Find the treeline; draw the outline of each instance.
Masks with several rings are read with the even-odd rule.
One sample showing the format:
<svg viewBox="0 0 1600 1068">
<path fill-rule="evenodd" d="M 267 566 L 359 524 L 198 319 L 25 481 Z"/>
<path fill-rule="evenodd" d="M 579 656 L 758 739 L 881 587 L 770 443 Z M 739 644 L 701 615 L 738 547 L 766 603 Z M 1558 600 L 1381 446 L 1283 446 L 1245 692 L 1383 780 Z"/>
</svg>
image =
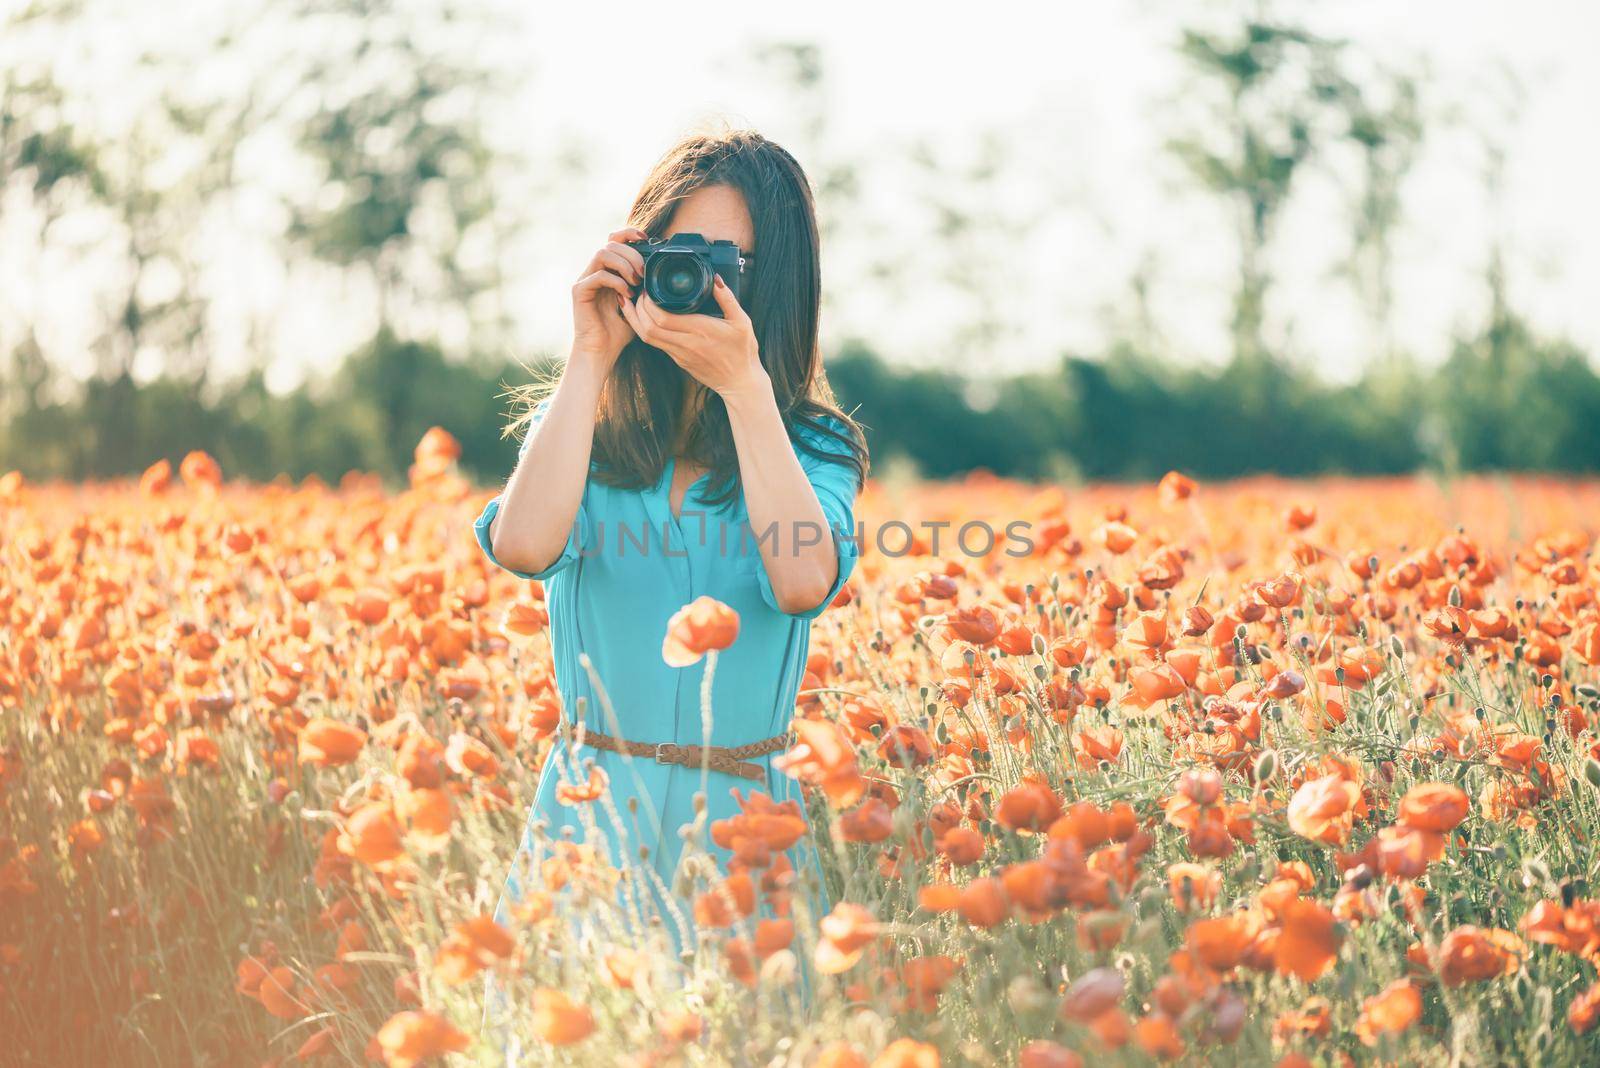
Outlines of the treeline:
<svg viewBox="0 0 1600 1068">
<path fill-rule="evenodd" d="M 1583 353 L 1568 343 L 1538 338 L 1521 319 L 1503 310 L 1478 336 L 1459 340 L 1447 362 L 1433 370 L 1392 362 L 1349 385 L 1333 385 L 1275 359 L 1237 360 L 1217 372 L 1178 367 L 1124 348 L 1100 358 L 1067 357 L 1049 370 L 979 384 L 949 373 L 893 368 L 861 346 L 848 346 L 829 359 L 829 377 L 842 404 L 866 426 L 876 466 L 947 478 L 976 468 L 1029 479 L 1153 479 L 1173 468 L 1210 480 L 1270 471 L 1287 475 L 1399 473 L 1424 468 L 1446 472 L 1492 470 L 1594 471 L 1600 468 L 1600 379 Z M 338 479 L 350 470 L 375 471 L 399 485 L 421 435 L 438 424 L 460 439 L 464 469 L 487 485 L 505 477 L 515 459 L 515 444 L 500 433 L 510 414 L 505 389 L 549 368 L 481 357 L 450 361 L 437 349 L 384 335 L 349 357 L 337 369 L 286 394 L 273 394 L 257 373 L 207 394 L 174 377 L 146 383 L 92 383 L 70 403 L 48 403 L 48 366 L 23 362 L 0 386 L 12 413 L 0 434 L 0 470 L 18 468 L 31 478 L 133 475 L 161 457 L 176 463 L 193 447 L 213 453 L 230 476 Z"/>
<path fill-rule="evenodd" d="M 1291 475 L 1487 471 L 1593 472 L 1600 469 L 1600 378 L 1583 352 L 1566 341 L 1539 338 L 1522 319 L 1506 313 L 1478 336 L 1458 340 L 1444 365 L 1426 371 L 1400 359 L 1370 370 L 1355 383 L 1338 385 L 1274 359 L 1237 359 L 1219 371 L 1179 367 L 1123 348 L 1098 359 L 1068 357 L 1048 371 L 1005 379 L 980 411 L 969 402 L 970 384 L 945 374 L 894 370 L 860 349 L 843 353 L 831 363 L 830 378 L 842 399 L 868 427 L 876 464 L 908 459 L 924 475 L 946 478 L 977 467 L 1016 477 L 1120 480 L 1153 479 L 1174 468 L 1211 480 L 1267 472 Z"/>
</svg>

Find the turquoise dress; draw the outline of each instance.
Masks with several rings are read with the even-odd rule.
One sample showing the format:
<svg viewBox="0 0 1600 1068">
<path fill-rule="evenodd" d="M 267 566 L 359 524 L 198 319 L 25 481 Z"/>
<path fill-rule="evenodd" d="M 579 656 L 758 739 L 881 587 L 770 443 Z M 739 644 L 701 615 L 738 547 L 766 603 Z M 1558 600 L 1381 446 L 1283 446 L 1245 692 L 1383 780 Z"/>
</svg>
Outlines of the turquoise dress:
<svg viewBox="0 0 1600 1068">
<path fill-rule="evenodd" d="M 798 427 L 827 457 L 793 445 L 833 531 L 839 574 L 827 597 L 812 610 L 788 614 L 779 608 L 750 528 L 742 495 L 719 511 L 703 503 L 708 475 L 688 486 L 678 518 L 670 512 L 671 460 L 654 487 L 625 490 L 588 479 L 569 539 L 559 557 L 542 571 L 512 573 L 543 582 L 553 651 L 553 672 L 565 719 L 581 717 L 597 730 L 634 741 L 703 744 L 702 692 L 708 659 L 680 669 L 666 665 L 661 651 L 670 616 L 701 595 L 714 598 L 739 613 L 738 639 L 717 655 L 710 692 L 710 744 L 737 747 L 788 731 L 808 654 L 810 622 L 827 607 L 852 572 L 858 554 L 853 513 L 857 490 L 854 469 L 837 455 L 842 446 L 813 431 Z M 502 921 L 528 881 L 541 879 L 533 823 L 542 820 L 549 838 L 592 843 L 601 838 L 613 865 L 633 865 L 643 886 L 618 891 L 622 913 L 653 929 L 652 912 L 673 951 L 694 945 L 693 903 L 673 880 L 686 844 L 679 830 L 695 821 L 694 797 L 703 790 L 708 812 L 701 844 L 725 874 L 729 853 L 711 842 L 710 824 L 740 811 L 732 791 L 763 792 L 778 802 L 801 797 L 799 783 L 770 765 L 774 754 L 754 758 L 766 771 L 760 780 L 559 743 L 541 770 L 524 834 L 496 913 Z M 808 835 L 787 852 L 794 869 L 821 889 L 802 898 L 816 917 L 830 908 L 813 839 Z M 586 780 L 589 759 L 606 773 L 610 798 L 572 806 L 557 798 L 558 784 Z M 480 549 L 496 564 L 488 531 L 502 499 L 490 499 L 474 525 Z M 524 454 L 545 408 L 540 406 L 520 449 Z"/>
</svg>

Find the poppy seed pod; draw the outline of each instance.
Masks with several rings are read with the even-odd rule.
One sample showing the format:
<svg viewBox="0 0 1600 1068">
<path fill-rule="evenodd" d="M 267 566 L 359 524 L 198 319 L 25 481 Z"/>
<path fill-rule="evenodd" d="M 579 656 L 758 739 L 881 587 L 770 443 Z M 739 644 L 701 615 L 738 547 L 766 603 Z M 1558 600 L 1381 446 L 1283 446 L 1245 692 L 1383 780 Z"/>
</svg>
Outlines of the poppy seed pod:
<svg viewBox="0 0 1600 1068">
<path fill-rule="evenodd" d="M 1590 757 L 1585 760 L 1583 771 L 1584 777 L 1595 789 L 1600 789 L 1600 761 Z"/>
</svg>

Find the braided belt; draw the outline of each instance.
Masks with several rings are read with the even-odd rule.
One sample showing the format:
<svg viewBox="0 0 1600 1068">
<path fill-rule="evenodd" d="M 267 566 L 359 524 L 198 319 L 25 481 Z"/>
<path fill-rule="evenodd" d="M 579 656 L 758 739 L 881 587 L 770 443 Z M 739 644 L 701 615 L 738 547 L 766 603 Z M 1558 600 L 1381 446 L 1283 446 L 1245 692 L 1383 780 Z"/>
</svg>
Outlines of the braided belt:
<svg viewBox="0 0 1600 1068">
<path fill-rule="evenodd" d="M 745 745 L 733 747 L 636 742 L 609 736 L 589 727 L 574 735 L 581 742 L 599 749 L 619 752 L 638 757 L 650 757 L 659 763 L 695 767 L 704 766 L 752 780 L 763 779 L 767 771 L 763 765 L 744 759 L 791 748 L 798 741 L 793 731 Z"/>
</svg>

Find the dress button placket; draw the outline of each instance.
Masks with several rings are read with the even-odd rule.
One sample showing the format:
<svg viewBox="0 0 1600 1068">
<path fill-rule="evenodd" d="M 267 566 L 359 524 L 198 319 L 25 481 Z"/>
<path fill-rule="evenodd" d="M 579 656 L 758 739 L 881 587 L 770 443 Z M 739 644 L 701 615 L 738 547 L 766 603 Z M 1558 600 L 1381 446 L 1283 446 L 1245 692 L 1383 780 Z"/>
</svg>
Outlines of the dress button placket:
<svg viewBox="0 0 1600 1068">
<path fill-rule="evenodd" d="M 688 548 L 679 517 L 673 513 L 671 495 L 676 463 L 676 458 L 668 461 L 659 492 L 660 511 L 666 516 L 661 528 L 661 550 L 666 557 L 673 574 L 681 605 L 688 605 L 694 599 L 694 573 Z M 683 737 L 686 722 L 697 736 L 701 733 L 699 725 L 698 686 L 693 694 L 692 711 L 685 713 L 685 679 L 689 671 L 679 670 L 674 691 L 673 729 L 669 740 L 681 744 L 697 741 Z M 683 507 L 688 508 L 691 486 L 686 489 Z"/>
</svg>

